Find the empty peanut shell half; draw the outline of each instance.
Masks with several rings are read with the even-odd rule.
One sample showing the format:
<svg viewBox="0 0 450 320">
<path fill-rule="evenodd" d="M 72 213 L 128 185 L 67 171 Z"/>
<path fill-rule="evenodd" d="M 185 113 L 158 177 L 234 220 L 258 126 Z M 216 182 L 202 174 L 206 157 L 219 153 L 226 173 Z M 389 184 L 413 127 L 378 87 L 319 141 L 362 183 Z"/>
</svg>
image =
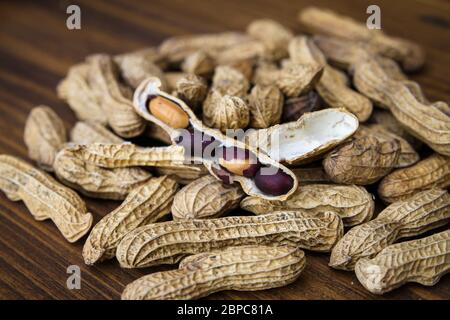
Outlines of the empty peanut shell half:
<svg viewBox="0 0 450 320">
<path fill-rule="evenodd" d="M 266 129 L 249 131 L 246 135 L 246 143 L 267 153 L 273 160 L 290 164 L 298 164 L 307 160 L 314 159 L 321 154 L 335 147 L 353 134 L 357 129 L 359 124 L 357 118 L 352 114 L 342 109 L 327 109 L 305 114 L 297 121 L 279 125 L 276 125 Z"/>
</svg>

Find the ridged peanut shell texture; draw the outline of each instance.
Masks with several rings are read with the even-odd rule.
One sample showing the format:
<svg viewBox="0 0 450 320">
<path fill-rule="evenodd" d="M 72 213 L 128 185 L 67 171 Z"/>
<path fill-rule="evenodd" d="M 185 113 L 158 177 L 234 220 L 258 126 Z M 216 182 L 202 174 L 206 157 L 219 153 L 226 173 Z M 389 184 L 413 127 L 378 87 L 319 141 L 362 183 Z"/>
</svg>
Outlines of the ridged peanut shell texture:
<svg viewBox="0 0 450 320">
<path fill-rule="evenodd" d="M 212 128 L 219 129 L 222 133 L 226 133 L 227 129 L 243 129 L 248 126 L 250 119 L 249 107 L 247 105 L 244 100 L 236 96 L 222 95 L 216 91 L 212 90 L 206 99 L 203 105 L 203 120 L 204 124 Z"/>
<path fill-rule="evenodd" d="M 400 153 L 395 167 L 398 168 L 404 167 L 408 167 L 416 163 L 420 158 L 419 154 L 415 151 L 408 141 L 397 135 L 385 129 L 382 125 L 376 124 L 369 125 L 360 125 L 360 126 L 354 136 L 360 138 L 370 136 L 375 136 L 378 140 L 383 141 L 390 141 L 397 140 L 400 145 Z"/>
<path fill-rule="evenodd" d="M 62 185 L 49 175 L 35 168 L 26 162 L 16 157 L 5 155 L 0 155 L 0 188 L 10 200 L 15 201 L 22 200 L 33 216 L 37 221 L 51 219 L 68 242 L 75 242 L 88 232 L 91 226 L 93 218 L 91 213 L 88 213 L 84 201 L 72 190 Z"/>
<path fill-rule="evenodd" d="M 103 112 L 107 115 L 108 123 L 114 131 L 120 136 L 126 138 L 134 137 L 139 135 L 144 131 L 145 127 L 144 120 L 135 113 L 131 99 L 132 93 L 119 82 L 119 71 L 117 66 L 112 59 L 112 58 L 106 55 L 97 54 L 87 58 L 90 68 L 90 76 L 91 85 L 100 99 Z"/>
<path fill-rule="evenodd" d="M 248 25 L 247 29 L 247 33 L 256 39 L 262 42 L 265 47 L 266 57 L 271 60 L 279 60 L 286 57 L 288 55 L 287 48 L 290 40 L 293 36 L 292 32 L 282 25 L 276 21 L 269 19 L 259 19 L 253 21 Z"/>
<path fill-rule="evenodd" d="M 243 245 L 291 245 L 310 250 L 324 252 L 329 252 L 336 242 L 343 236 L 343 225 L 341 220 L 336 214 L 329 212 L 323 212 L 315 215 L 301 212 L 290 211 L 258 216 L 237 216 L 213 219 L 173 221 L 150 224 L 140 227 L 129 233 L 124 237 L 117 248 L 116 256 L 122 268 L 139 268 L 164 264 L 174 264 L 180 261 L 184 256 L 219 249 L 230 246 Z"/>
<path fill-rule="evenodd" d="M 397 140 L 387 141 L 383 141 L 374 136 L 369 136 L 361 138 L 357 138 L 340 146 L 328 154 L 323 161 L 324 168 L 328 176 L 336 183 L 364 185 L 372 184 L 386 175 L 396 166 L 400 153 L 400 145 Z"/>
<path fill-rule="evenodd" d="M 192 182 L 181 189 L 176 195 L 173 202 L 171 210 L 174 220 L 183 219 L 197 219 L 218 217 L 224 214 L 228 211 L 237 208 L 241 199 L 245 195 L 239 185 L 226 185 L 209 175 L 207 175 Z"/>
<path fill-rule="evenodd" d="M 55 112 L 50 108 L 46 106 L 39 106 L 32 109 L 26 121 L 24 132 L 24 140 L 28 150 L 28 154 L 31 159 L 36 161 L 38 165 L 47 170 L 52 171 L 53 164 L 56 154 L 63 146 L 67 139 L 66 131 L 63 122 Z"/>
<path fill-rule="evenodd" d="M 444 225 L 450 221 L 450 196 L 446 190 L 432 189 L 417 194 L 411 198 L 405 201 L 400 201 L 392 204 L 382 211 L 375 219 L 350 229 L 336 245 L 332 251 L 329 265 L 334 268 L 346 270 L 352 270 L 358 260 L 365 257 L 370 258 L 387 246 L 402 238 L 416 236 L 430 230 Z"/>
<path fill-rule="evenodd" d="M 119 144 L 124 142 L 124 140 L 117 136 L 106 128 L 106 127 L 99 123 L 94 122 L 90 122 L 78 121 L 71 130 L 70 135 L 70 142 L 77 144 L 105 143 L 114 143 Z"/>
<path fill-rule="evenodd" d="M 243 97 L 246 95 L 249 88 L 249 83 L 246 77 L 240 72 L 234 68 L 227 66 L 218 66 L 215 70 L 214 76 L 212 82 L 212 89 L 218 92 L 222 95 L 227 95 L 232 96 Z"/>
<path fill-rule="evenodd" d="M 66 147 L 57 154 L 54 165 L 54 171 L 59 180 L 70 187 L 77 190 L 83 194 L 91 197 L 98 198 L 118 200 L 124 199 L 131 190 L 147 181 L 152 175 L 147 171 L 139 167 L 119 168 L 103 168 L 83 160 L 77 152 L 77 148 Z"/>
<path fill-rule="evenodd" d="M 196 254 L 182 260 L 178 269 L 153 273 L 137 279 L 126 287 L 122 294 L 122 300 L 156 300 L 195 299 L 203 297 L 215 292 L 226 290 L 253 291 L 285 286 L 296 280 L 306 265 L 304 252 L 294 247 L 286 246 L 271 247 L 265 246 L 237 246 L 215 251 Z"/>
<path fill-rule="evenodd" d="M 388 76 L 376 61 L 371 59 L 358 62 L 354 67 L 354 84 L 359 91 L 373 100 L 386 106 L 400 123 L 404 127 L 413 135 L 424 142 L 434 150 L 444 155 L 450 155 L 450 118 L 445 111 L 448 107 L 447 103 L 441 102 L 437 103 L 442 107 L 436 107 L 436 105 L 427 105 L 417 99 L 406 84 L 401 81 L 394 80 Z"/>
<path fill-rule="evenodd" d="M 284 201 L 271 201 L 255 197 L 247 197 L 242 200 L 240 205 L 242 209 L 246 210 L 259 215 L 271 213 L 275 211 L 292 210 L 299 210 L 313 214 L 328 211 L 334 212 L 340 216 L 343 222 L 344 226 L 352 226 L 360 224 L 371 219 L 374 211 L 374 203 L 373 196 L 362 187 L 356 186 L 337 185 L 327 184 L 311 184 L 307 185 L 303 185 L 288 199 Z"/>
<path fill-rule="evenodd" d="M 187 35 L 172 37 L 162 42 L 158 49 L 159 53 L 167 58 L 170 63 L 179 63 L 191 54 L 200 50 L 214 55 L 229 47 L 230 47 L 251 41 L 251 38 L 246 34 L 238 32 L 223 32 L 221 33 L 207 34 Z"/>
<path fill-rule="evenodd" d="M 170 178 L 163 176 L 157 178 L 153 178 L 141 186 L 139 186 L 132 190 L 120 206 L 113 211 L 102 218 L 93 228 L 83 248 L 83 257 L 86 264 L 90 265 L 100 261 L 114 257 L 117 245 L 126 234 L 140 226 L 148 223 L 157 221 L 169 213 L 174 196 L 178 189 L 178 184 Z"/>
<path fill-rule="evenodd" d="M 450 158 L 438 154 L 434 154 L 410 167 L 397 170 L 386 176 L 380 183 L 378 187 L 378 193 L 381 199 L 388 204 L 396 201 L 405 200 L 417 193 L 423 190 L 434 188 L 446 188 L 450 186 Z"/>
<path fill-rule="evenodd" d="M 267 86 L 255 85 L 252 89 L 250 94 L 247 99 L 250 112 L 250 127 L 255 128 L 267 128 L 273 125 L 280 123 L 283 107 L 284 97 L 280 90 L 275 86 Z"/>
<path fill-rule="evenodd" d="M 323 68 L 323 72 L 315 87 L 316 90 L 328 106 L 335 108 L 343 108 L 353 113 L 362 122 L 366 121 L 370 116 L 372 112 L 372 102 L 366 97 L 353 90 L 349 85 L 349 81 L 346 74 L 328 65 L 324 56 L 311 39 L 305 36 L 297 36 L 290 41 L 289 48 L 290 58 L 297 63 L 302 63 Z"/>
<path fill-rule="evenodd" d="M 425 59 L 423 50 L 416 44 L 407 40 L 386 35 L 383 31 L 379 30 L 374 31 L 367 28 L 366 24 L 356 21 L 349 17 L 343 16 L 330 10 L 313 7 L 306 7 L 300 11 L 298 17 L 300 22 L 306 26 L 308 30 L 314 33 L 322 34 L 364 43 L 370 46 L 375 51 L 380 54 L 394 59 L 401 63 L 404 69 L 409 71 L 413 71 L 422 67 Z"/>
<path fill-rule="evenodd" d="M 442 276 L 450 271 L 450 229 L 421 239 L 419 239 L 400 243 L 389 246 L 383 250 L 372 259 L 362 259 L 356 264 L 355 271 L 357 277 L 360 282 L 366 289 L 375 294 L 383 294 L 401 286 L 409 282 L 416 282 L 426 286 L 431 286 L 436 284 Z"/>
<path fill-rule="evenodd" d="M 65 78 L 58 84 L 57 89 L 58 97 L 67 102 L 79 120 L 92 121 L 104 124 L 108 123 L 107 113 L 103 110 L 101 98 L 93 88 L 93 86 L 90 80 L 91 66 L 86 62 L 74 65 L 70 68 Z"/>
<path fill-rule="evenodd" d="M 179 164 L 177 165 L 175 164 L 171 166 L 159 167 L 154 167 L 155 172 L 159 175 L 167 175 L 178 182 L 180 184 L 185 185 L 190 183 L 200 178 L 209 174 L 208 170 L 201 164 L 197 165 L 193 164 Z"/>
</svg>

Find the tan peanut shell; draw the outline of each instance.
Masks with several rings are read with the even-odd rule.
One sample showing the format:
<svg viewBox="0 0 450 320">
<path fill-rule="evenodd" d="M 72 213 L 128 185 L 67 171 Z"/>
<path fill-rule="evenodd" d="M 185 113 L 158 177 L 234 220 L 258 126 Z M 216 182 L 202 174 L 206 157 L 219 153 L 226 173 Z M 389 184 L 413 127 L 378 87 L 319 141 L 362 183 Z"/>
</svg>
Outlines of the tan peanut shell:
<svg viewBox="0 0 450 320">
<path fill-rule="evenodd" d="M 134 110 L 130 99 L 132 94 L 126 90 L 128 89 L 118 82 L 118 68 L 110 56 L 98 54 L 87 58 L 90 68 L 89 75 L 92 89 L 96 91 L 96 95 L 100 97 L 103 111 L 106 113 L 109 125 L 118 135 L 125 138 L 134 137 L 141 134 L 145 128 L 145 124 L 142 118 L 137 115 Z"/>
<path fill-rule="evenodd" d="M 434 154 L 410 167 L 399 169 L 386 176 L 380 183 L 378 187 L 378 193 L 381 199 L 385 202 L 390 203 L 401 200 L 405 200 L 417 193 L 423 190 L 434 188 L 446 188 L 450 186 L 450 158 L 438 154 Z"/>
<path fill-rule="evenodd" d="M 371 30 L 364 24 L 356 21 L 348 17 L 340 15 L 330 10 L 313 7 L 308 7 L 299 12 L 299 20 L 311 31 L 315 33 L 323 34 L 366 43 L 380 54 L 400 62 L 405 70 L 411 71 L 419 69 L 423 64 L 425 59 L 423 50 L 416 44 L 404 39 L 390 37 L 380 30 Z"/>
<path fill-rule="evenodd" d="M 267 86 L 255 85 L 251 91 L 247 98 L 250 115 L 250 121 L 249 123 L 250 127 L 259 129 L 262 128 L 267 128 L 273 125 L 279 124 L 282 115 L 284 98 L 280 90 L 274 85 Z"/>
<path fill-rule="evenodd" d="M 373 100 L 378 102 L 388 107 L 397 120 L 413 135 L 424 142 L 437 152 L 446 155 L 450 155 L 450 117 L 440 108 L 433 107 L 422 103 L 413 95 L 408 87 L 401 81 L 397 81 L 390 78 L 374 60 L 369 59 L 357 63 L 354 68 L 354 84 L 358 90 Z"/>
<path fill-rule="evenodd" d="M 289 42 L 293 36 L 292 32 L 283 26 L 279 23 L 273 20 L 269 19 L 258 19 L 260 20 L 255 20 L 250 23 L 247 28 L 247 33 L 254 38 L 261 41 L 266 49 L 266 53 L 265 58 L 268 58 L 272 60 L 279 60 L 286 57 L 288 54 L 287 49 Z"/>
<path fill-rule="evenodd" d="M 185 158 L 183 147 L 174 145 L 165 147 L 140 147 L 134 144 L 129 143 L 115 144 L 107 144 L 96 143 L 85 145 L 75 145 L 70 148 L 71 152 L 76 156 L 88 163 L 94 164 L 100 167 L 107 168 L 119 168 L 143 166 L 171 166 L 183 164 Z"/>
<path fill-rule="evenodd" d="M 254 146 L 268 154 L 272 159 L 289 164 L 296 164 L 313 159 L 336 146 L 352 135 L 358 129 L 358 120 L 354 115 L 344 110 L 334 109 L 327 109 L 305 114 L 297 121 L 273 126 L 266 129 L 252 130 L 246 132 L 246 142 L 250 145 Z"/>
<path fill-rule="evenodd" d="M 375 123 L 382 127 L 386 130 L 391 132 L 407 141 L 414 149 L 418 150 L 422 147 L 422 142 L 407 132 L 391 113 L 391 112 L 386 110 L 376 109 L 372 114 L 370 121 Z"/>
<path fill-rule="evenodd" d="M 249 88 L 249 84 L 247 78 L 240 72 L 234 68 L 227 66 L 218 66 L 215 70 L 214 76 L 212 80 L 212 84 L 211 88 L 217 91 L 222 95 L 227 95 L 232 96 L 243 97 L 246 95 Z"/>
<path fill-rule="evenodd" d="M 24 132 L 24 140 L 27 147 L 29 157 L 37 162 L 39 166 L 48 171 L 52 171 L 54 161 L 56 154 L 63 146 L 67 139 L 66 131 L 63 122 L 55 112 L 50 108 L 46 106 L 39 106 L 32 109 L 26 121 Z"/>
<path fill-rule="evenodd" d="M 192 255 L 182 260 L 178 269 L 149 274 L 136 280 L 127 286 L 122 294 L 122 300 L 156 300 L 195 299 L 203 297 L 215 292 L 226 290 L 252 291 L 268 289 L 287 285 L 297 279 L 305 266 L 305 257 L 304 252 L 294 247 L 286 246 L 256 246 L 244 246 L 230 247 L 220 250 Z"/>
<path fill-rule="evenodd" d="M 186 255 L 219 249 L 230 246 L 243 245 L 293 245 L 306 249 L 315 251 L 328 252 L 343 234 L 343 227 L 341 219 L 335 214 L 330 212 L 323 212 L 314 215 L 302 212 L 287 211 L 258 216 L 251 216 L 229 217 L 213 219 L 173 221 L 151 224 L 136 229 L 125 236 L 118 246 L 116 256 L 122 268 L 138 268 L 163 264 L 175 264 Z"/>
<path fill-rule="evenodd" d="M 373 196 L 362 187 L 356 186 L 337 185 L 327 184 L 310 184 L 303 185 L 288 199 L 284 201 L 270 201 L 255 197 L 246 197 L 241 201 L 240 205 L 242 209 L 249 211 L 258 215 L 271 213 L 275 211 L 294 210 L 299 210 L 313 214 L 325 211 L 330 211 L 339 215 L 343 222 L 344 226 L 354 226 L 368 221 L 372 218 L 374 210 L 374 203 Z"/>
<path fill-rule="evenodd" d="M 181 65 L 181 68 L 183 72 L 200 76 L 208 78 L 213 74 L 216 64 L 215 60 L 207 53 L 201 50 L 194 52 L 186 57 Z"/>
<path fill-rule="evenodd" d="M 361 138 L 356 138 L 340 146 L 328 154 L 323 161 L 323 165 L 326 173 L 336 183 L 364 185 L 372 184 L 377 181 L 389 173 L 396 166 L 400 153 L 400 143 L 396 140 L 385 141 L 375 136 L 369 136 Z"/>
<path fill-rule="evenodd" d="M 124 140 L 117 136 L 100 123 L 86 121 L 78 121 L 71 130 L 70 135 L 70 140 L 72 143 L 79 144 L 104 143 L 112 143 L 119 144 L 124 142 Z"/>
<path fill-rule="evenodd" d="M 332 251 L 329 265 L 334 268 L 346 270 L 352 270 L 358 260 L 365 257 L 370 258 L 374 256 L 384 248 L 402 238 L 416 236 L 435 228 L 442 226 L 449 222 L 450 218 L 450 196 L 446 190 L 435 189 L 431 189 L 417 194 L 405 201 L 399 201 L 392 204 L 385 209 L 378 215 L 376 219 L 350 229 L 338 242 Z"/>
<path fill-rule="evenodd" d="M 362 259 L 355 265 L 355 272 L 357 277 L 360 282 L 366 289 L 375 294 L 383 294 L 401 286 L 409 282 L 416 282 L 426 286 L 431 286 L 436 284 L 442 276 L 450 271 L 450 229 L 424 238 L 391 245 L 385 248 L 372 259 Z"/>
<path fill-rule="evenodd" d="M 75 242 L 88 232 L 91 226 L 93 217 L 91 213 L 88 213 L 84 201 L 72 190 L 60 184 L 49 175 L 35 168 L 26 162 L 13 156 L 5 155 L 0 155 L 0 188 L 10 200 L 15 201 L 22 200 L 35 219 L 39 221 L 49 219 L 53 221 L 66 240 L 70 242 Z"/>
<path fill-rule="evenodd" d="M 376 124 L 369 125 L 360 125 L 354 137 L 360 138 L 372 135 L 376 136 L 380 141 L 388 141 L 397 140 L 400 145 L 400 152 L 398 160 L 395 166 L 397 168 L 407 167 L 412 165 L 416 163 L 420 159 L 419 155 L 406 140 L 399 136 L 386 130 L 383 126 Z"/>
<path fill-rule="evenodd" d="M 239 185 L 225 185 L 220 181 L 209 175 L 207 175 L 192 182 L 181 189 L 176 195 L 173 202 L 171 210 L 174 220 L 187 219 L 195 219 L 214 218 L 222 216 L 228 211 L 237 208 L 241 199 L 243 198 L 244 194 Z"/>
<path fill-rule="evenodd" d="M 208 170 L 204 166 L 200 164 L 199 165 L 193 164 L 181 164 L 179 165 L 168 166 L 160 167 L 155 167 L 154 170 L 158 175 L 167 175 L 169 176 L 180 184 L 186 185 L 204 176 L 209 174 Z"/>
<path fill-rule="evenodd" d="M 243 33 L 235 32 L 222 32 L 224 33 L 208 34 L 186 35 L 168 38 L 158 48 L 160 53 L 167 58 L 168 61 L 172 63 L 179 63 L 192 53 L 202 50 L 207 53 L 214 56 L 229 47 L 250 41 L 251 41 L 251 37 Z"/>
<path fill-rule="evenodd" d="M 153 123 L 148 123 L 144 132 L 143 135 L 149 138 L 162 142 L 167 145 L 168 145 L 172 144 L 172 140 L 171 138 L 165 130 L 160 127 L 160 126 Z"/>
<path fill-rule="evenodd" d="M 326 103 L 331 107 L 336 108 L 343 108 L 351 112 L 356 115 L 359 121 L 364 122 L 369 118 L 372 112 L 372 104 L 370 100 L 349 87 L 349 82 L 346 75 L 338 70 L 328 65 L 324 56 L 317 47 L 312 40 L 304 36 L 299 36 L 292 39 L 289 45 L 290 56 L 293 61 L 317 66 L 324 69 L 322 75 L 316 85 L 315 89 Z"/>
<path fill-rule="evenodd" d="M 65 78 L 58 84 L 57 89 L 58 97 L 67 102 L 67 103 L 74 112 L 79 120 L 98 122 L 102 124 L 107 124 L 108 122 L 107 113 L 103 110 L 102 103 L 102 98 L 93 88 L 90 77 L 91 68 L 87 61 L 73 66 L 69 69 Z"/>
<path fill-rule="evenodd" d="M 77 190 L 81 193 L 90 197 L 107 199 L 120 200 L 124 199 L 132 189 L 144 183 L 151 178 L 152 175 L 144 169 L 135 167 L 125 168 L 113 168 L 109 169 L 100 167 L 86 161 L 81 158 L 79 153 L 76 152 L 77 148 L 75 146 L 75 153 L 71 147 L 66 147 L 57 154 L 54 166 L 54 170 L 56 175 L 61 182 L 70 187 Z"/>
<path fill-rule="evenodd" d="M 120 206 L 110 213 L 105 216 L 95 225 L 85 243 L 83 249 L 83 257 L 86 264 L 91 265 L 97 262 L 114 257 L 116 248 L 120 241 L 126 234 L 142 225 L 157 221 L 169 213 L 174 196 L 178 189 L 178 184 L 172 179 L 166 176 L 156 178 L 152 178 L 145 183 L 133 189 L 128 195 Z"/>
<path fill-rule="evenodd" d="M 203 106 L 203 123 L 209 127 L 218 129 L 225 134 L 227 129 L 242 129 L 248 126 L 250 118 L 249 108 L 243 99 L 237 96 L 224 95 L 224 96 L 214 89 L 210 91 L 210 92 Z"/>
<path fill-rule="evenodd" d="M 166 81 L 167 85 L 167 90 L 168 92 L 172 92 L 176 90 L 177 86 L 177 83 L 182 79 L 189 75 L 188 74 L 183 72 L 171 71 L 173 72 L 166 72 L 164 73 L 164 77 Z"/>
<path fill-rule="evenodd" d="M 218 65 L 226 65 L 231 66 L 240 71 L 247 76 L 243 69 L 248 69 L 249 63 L 253 68 L 253 64 L 258 60 L 262 59 L 266 60 L 268 58 L 266 52 L 266 48 L 262 42 L 262 41 L 256 39 L 250 38 L 248 41 L 237 43 L 230 46 L 220 51 L 215 52 L 214 57 Z M 245 64 L 248 66 L 245 67 L 241 64 Z M 248 76 L 247 79 L 251 79 Z"/>
<path fill-rule="evenodd" d="M 297 63 L 289 60 L 286 64 L 285 62 L 280 70 L 276 70 L 274 74 L 269 74 L 268 77 L 273 79 L 268 80 L 272 82 L 275 80 L 275 83 L 286 96 L 290 98 L 299 96 L 306 93 L 314 88 L 314 87 L 321 77 L 323 72 L 323 67 L 315 65 Z"/>
<path fill-rule="evenodd" d="M 345 71 L 351 71 L 353 66 L 357 64 L 360 61 L 368 58 L 376 60 L 379 65 L 390 78 L 401 81 L 405 81 L 413 87 L 413 89 L 421 89 L 416 85 L 411 85 L 413 81 L 407 81 L 408 77 L 403 72 L 399 65 L 393 59 L 378 55 L 376 49 L 367 44 L 356 41 L 333 37 L 320 35 L 315 35 L 313 38 L 314 43 L 318 46 L 327 59 L 330 64 Z M 384 105 L 378 105 L 382 107 Z"/>
<path fill-rule="evenodd" d="M 326 66 L 322 76 L 316 86 L 316 90 L 324 101 L 330 106 L 336 108 L 343 108 L 351 112 L 357 116 L 359 121 L 363 122 L 367 121 L 371 114 L 373 109 L 371 101 L 366 97 L 351 89 L 343 79 L 344 74 L 330 66 Z"/>
<path fill-rule="evenodd" d="M 205 99 L 207 95 L 208 89 L 206 82 L 201 78 L 193 74 L 189 74 L 184 77 L 180 78 L 177 82 L 176 87 L 176 93 L 179 98 L 184 101 L 190 106 L 194 109 L 202 104 Z"/>
<path fill-rule="evenodd" d="M 136 88 L 145 78 L 153 76 L 159 78 L 165 88 L 166 87 L 164 74 L 160 67 L 156 63 L 160 62 L 162 59 L 161 55 L 153 48 L 148 48 L 115 56 L 114 59 L 118 66 L 120 71 L 120 75 L 131 88 Z"/>
<path fill-rule="evenodd" d="M 134 99 L 134 106 L 137 113 L 147 120 L 163 128 L 170 136 L 173 142 L 182 134 L 181 130 L 174 129 L 152 115 L 148 110 L 146 104 L 148 97 L 152 95 L 157 95 L 169 100 L 180 107 L 189 117 L 189 123 L 195 129 L 212 137 L 227 147 L 235 147 L 243 149 L 247 149 L 257 156 L 260 163 L 278 168 L 292 178 L 293 182 L 292 187 L 287 193 L 277 196 L 270 195 L 262 192 L 258 188 L 253 180 L 244 176 L 232 175 L 231 182 L 238 182 L 241 186 L 246 194 L 251 195 L 255 195 L 269 199 L 276 199 L 281 200 L 286 199 L 297 189 L 298 183 L 295 175 L 287 168 L 263 153 L 240 141 L 222 134 L 218 131 L 207 127 L 200 121 L 189 107 L 181 100 L 158 89 L 159 87 L 159 81 L 155 78 L 150 78 L 142 83 L 135 92 Z M 213 169 L 218 167 L 218 163 L 207 159 L 195 159 L 193 160 L 203 164 L 213 176 L 219 179 Z M 173 146 L 170 155 L 181 153 L 182 147 Z"/>
<path fill-rule="evenodd" d="M 292 168 L 292 171 L 297 177 L 301 183 L 301 185 L 311 184 L 330 183 L 332 182 L 325 172 L 322 166 L 320 167 L 316 167 L 296 168 Z"/>
</svg>

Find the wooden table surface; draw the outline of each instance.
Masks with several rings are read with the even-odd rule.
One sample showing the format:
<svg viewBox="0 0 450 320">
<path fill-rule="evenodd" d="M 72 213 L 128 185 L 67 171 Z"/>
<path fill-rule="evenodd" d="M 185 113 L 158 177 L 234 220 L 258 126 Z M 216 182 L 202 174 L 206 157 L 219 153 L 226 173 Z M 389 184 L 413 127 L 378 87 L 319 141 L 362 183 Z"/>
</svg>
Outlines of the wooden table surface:
<svg viewBox="0 0 450 320">
<path fill-rule="evenodd" d="M 381 7 L 382 27 L 390 34 L 415 40 L 426 49 L 427 61 L 425 70 L 411 77 L 421 84 L 426 95 L 432 100 L 450 101 L 448 78 L 450 70 L 450 3 L 446 0 L 385 1 L 287 0 L 275 1 L 205 0 L 175 1 L 162 0 L 140 1 L 0 1 L 0 152 L 27 158 L 27 152 L 22 138 L 25 120 L 32 107 L 39 104 L 50 105 L 63 119 L 68 130 L 77 121 L 68 106 L 56 97 L 55 87 L 71 65 L 80 61 L 87 55 L 98 52 L 114 54 L 159 44 L 165 37 L 190 33 L 218 32 L 228 30 L 243 30 L 252 19 L 267 17 L 275 19 L 299 33 L 303 30 L 296 20 L 296 13 L 304 6 L 313 4 L 330 8 L 363 21 L 367 18 L 365 11 L 368 5 L 376 3 Z M 81 256 L 83 239 L 74 245 L 66 242 L 52 223 L 35 221 L 21 202 L 11 202 L 0 191 L 0 299 L 118 299 L 124 286 L 138 277 L 155 270 L 122 270 L 114 260 L 91 267 L 85 266 Z M 450 299 L 450 275 L 445 276 L 434 288 L 410 284 L 381 297 L 369 294 L 359 283 L 353 273 L 333 270 L 327 266 L 328 255 L 307 253 L 307 268 L 296 282 L 286 287 L 258 292 L 224 292 L 211 295 L 212 299 Z M 85 199 L 96 221 L 116 207 L 119 202 Z M 66 27 L 66 7 L 74 2 L 81 7 L 81 30 L 70 31 Z M 66 288 L 66 268 L 70 265 L 81 266 L 82 287 L 79 291 Z"/>
</svg>

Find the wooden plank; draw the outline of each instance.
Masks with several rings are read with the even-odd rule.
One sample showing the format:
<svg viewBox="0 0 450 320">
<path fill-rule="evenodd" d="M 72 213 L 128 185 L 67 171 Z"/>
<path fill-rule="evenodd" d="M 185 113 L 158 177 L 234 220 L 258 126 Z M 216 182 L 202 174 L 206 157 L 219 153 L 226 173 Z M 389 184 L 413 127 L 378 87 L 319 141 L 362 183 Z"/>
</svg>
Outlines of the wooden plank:
<svg viewBox="0 0 450 320">
<path fill-rule="evenodd" d="M 179 0 L 125 1 L 85 1 L 79 1 L 82 12 L 82 30 L 69 31 L 65 25 L 65 7 L 54 1 L 24 2 L 0 1 L 0 129 L 0 152 L 26 157 L 27 153 L 22 137 L 25 120 L 32 107 L 39 104 L 48 104 L 62 117 L 67 128 L 71 127 L 76 120 L 70 109 L 56 97 L 55 87 L 70 66 L 92 53 L 103 52 L 114 54 L 157 44 L 171 35 L 241 30 L 253 19 L 265 17 L 276 19 L 298 33 L 305 31 L 296 18 L 297 11 L 308 5 L 324 6 L 360 20 L 366 19 L 365 9 L 372 1 L 344 1 L 316 0 L 286 1 L 192 0 L 188 2 Z M 138 277 L 163 268 L 152 268 L 141 270 L 122 270 L 114 260 L 90 268 L 83 264 L 81 253 L 83 240 L 75 244 L 67 243 L 52 223 L 35 221 L 21 202 L 11 202 L 1 193 L 0 202 L 0 299 L 118 299 L 124 286 Z M 450 101 L 450 93 L 447 76 L 450 72 L 450 6 L 447 0 L 422 1 L 385 1 L 376 1 L 382 11 L 382 26 L 390 34 L 411 39 L 423 46 L 427 54 L 427 64 L 425 70 L 411 77 L 421 84 L 426 95 L 432 100 Z M 332 270 L 327 265 L 329 255 L 307 253 L 307 267 L 299 280 L 287 287 L 258 292 L 224 292 L 211 295 L 209 299 L 446 299 L 450 296 L 450 277 L 446 276 L 434 287 L 429 288 L 414 284 L 409 284 L 382 297 L 374 296 L 362 288 L 353 273 Z M 94 215 L 95 222 L 117 206 L 119 202 L 86 199 L 89 209 Z M 67 290 L 66 285 L 66 267 L 74 264 L 79 265 L 82 272 L 82 290 Z"/>
</svg>

